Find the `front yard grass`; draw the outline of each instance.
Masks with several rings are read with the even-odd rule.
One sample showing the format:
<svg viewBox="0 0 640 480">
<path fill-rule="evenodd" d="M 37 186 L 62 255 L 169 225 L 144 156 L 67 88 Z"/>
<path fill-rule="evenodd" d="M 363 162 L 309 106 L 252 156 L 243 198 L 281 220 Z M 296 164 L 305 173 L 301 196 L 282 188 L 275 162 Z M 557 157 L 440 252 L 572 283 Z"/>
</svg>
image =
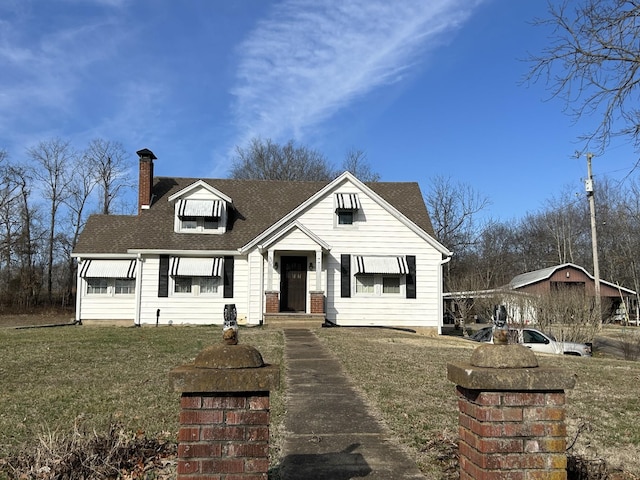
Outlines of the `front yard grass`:
<svg viewBox="0 0 640 480">
<path fill-rule="evenodd" d="M 42 439 L 71 432 L 80 424 L 98 432 L 107 432 L 115 422 L 132 432 L 154 438 L 176 439 L 178 430 L 179 394 L 169 389 L 168 372 L 174 367 L 192 361 L 204 347 L 221 341 L 221 327 L 146 327 L 142 328 L 68 326 L 64 327 L 20 330 L 0 328 L 0 459 L 36 448 Z M 382 419 L 415 459 L 427 478 L 442 479 L 445 448 L 457 439 L 457 412 L 455 386 L 446 379 L 446 363 L 468 360 L 475 345 L 462 339 L 446 337 L 433 338 L 387 329 L 334 328 L 316 330 L 321 340 L 342 362 L 344 367 L 375 413 Z M 577 435 L 574 452 L 592 458 L 599 458 L 640 477 L 640 363 L 602 358 L 581 358 L 561 356 L 539 356 L 540 363 L 563 367 L 577 374 L 577 388 L 567 392 L 568 443 Z M 239 342 L 254 345 L 268 363 L 281 364 L 282 390 L 272 393 L 272 465 L 278 465 L 285 405 L 283 352 L 284 342 L 281 331 L 258 328 L 241 328 Z"/>
</svg>

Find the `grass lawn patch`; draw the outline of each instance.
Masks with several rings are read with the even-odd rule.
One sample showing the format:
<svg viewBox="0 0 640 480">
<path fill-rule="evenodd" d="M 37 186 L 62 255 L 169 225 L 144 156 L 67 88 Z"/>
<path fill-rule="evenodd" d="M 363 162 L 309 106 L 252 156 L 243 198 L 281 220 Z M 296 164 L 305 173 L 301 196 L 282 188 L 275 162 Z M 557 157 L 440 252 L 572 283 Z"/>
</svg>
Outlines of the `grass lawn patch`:
<svg viewBox="0 0 640 480">
<path fill-rule="evenodd" d="M 218 327 L 100 327 L 72 326 L 70 327 L 27 329 L 0 329 L 0 375 L 2 386 L 0 393 L 0 459 L 16 453 L 42 447 L 52 437 L 74 437 L 78 429 L 84 431 L 109 432 L 116 423 L 141 437 L 177 439 L 180 394 L 171 391 L 167 374 L 172 368 L 192 361 L 204 347 L 222 341 L 222 329 Z M 283 342 L 282 332 L 257 329 L 240 329 L 240 341 L 255 346 L 261 353 L 266 363 L 282 364 Z M 274 392 L 272 416 L 276 424 L 283 410 L 279 392 Z"/>
<path fill-rule="evenodd" d="M 455 337 L 430 338 L 387 329 L 337 329 L 322 329 L 318 333 L 325 345 L 341 359 L 344 367 L 369 402 L 388 426 L 413 455 L 421 469 L 430 478 L 444 478 L 442 470 L 448 464 L 443 456 L 448 451 L 451 440 L 457 441 L 458 410 L 454 384 L 446 379 L 446 364 L 452 362 L 468 361 L 477 344 Z M 568 444 L 575 443 L 571 453 L 591 459 L 604 459 L 614 469 L 619 469 L 636 476 L 624 478 L 640 478 L 640 363 L 621 360 L 551 355 L 538 355 L 539 364 L 564 368 L 578 375 L 576 388 L 567 392 L 567 406 Z"/>
<path fill-rule="evenodd" d="M 0 471 L 3 459 L 28 452 L 54 450 L 53 443 L 73 444 L 85 438 L 100 445 L 127 445 L 144 438 L 175 443 L 178 431 L 179 395 L 169 388 L 168 372 L 175 367 L 192 361 L 204 347 L 221 341 L 221 327 L 109 327 L 67 326 L 58 328 L 0 329 Z M 446 379 L 446 363 L 468 360 L 477 344 L 455 337 L 434 338 L 388 329 L 362 328 L 334 328 L 315 330 L 324 345 L 340 359 L 344 368 L 375 414 L 382 420 L 414 459 L 428 479 L 454 478 L 457 435 L 457 403 L 454 385 Z M 632 476 L 614 478 L 640 478 L 640 363 L 614 359 L 537 355 L 541 364 L 565 368 L 577 375 L 576 389 L 567 392 L 568 444 L 575 443 L 571 452 L 589 459 L 601 459 Z M 263 355 L 265 362 L 281 365 L 281 375 L 284 380 L 283 336 L 281 331 L 258 328 L 240 328 L 240 342 L 255 346 Z M 281 390 L 271 393 L 271 463 L 275 470 L 280 461 L 285 409 L 284 381 Z"/>
</svg>

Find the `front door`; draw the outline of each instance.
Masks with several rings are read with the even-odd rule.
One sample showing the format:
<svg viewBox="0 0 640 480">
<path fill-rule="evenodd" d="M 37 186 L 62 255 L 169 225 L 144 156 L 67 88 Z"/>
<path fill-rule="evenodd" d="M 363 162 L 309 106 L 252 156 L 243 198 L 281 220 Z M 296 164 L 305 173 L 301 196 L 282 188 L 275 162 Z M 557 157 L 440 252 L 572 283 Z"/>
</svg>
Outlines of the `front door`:
<svg viewBox="0 0 640 480">
<path fill-rule="evenodd" d="M 306 257 L 294 256 L 283 256 L 281 259 L 281 280 L 280 291 L 281 295 L 280 306 L 280 311 L 285 312 L 306 312 Z"/>
</svg>

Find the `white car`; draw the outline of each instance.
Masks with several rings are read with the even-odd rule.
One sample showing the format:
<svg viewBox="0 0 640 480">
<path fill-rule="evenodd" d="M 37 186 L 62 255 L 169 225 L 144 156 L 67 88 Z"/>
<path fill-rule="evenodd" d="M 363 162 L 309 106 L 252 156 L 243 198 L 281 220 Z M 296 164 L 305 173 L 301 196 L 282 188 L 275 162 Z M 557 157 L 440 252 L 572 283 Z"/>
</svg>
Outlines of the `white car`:
<svg viewBox="0 0 640 480">
<path fill-rule="evenodd" d="M 510 342 L 521 344 L 531 349 L 536 352 L 580 356 L 592 356 L 591 345 L 587 344 L 571 342 L 558 342 L 553 337 L 542 332 L 536 329 L 527 327 L 523 328 L 517 328 L 509 327 L 509 336 Z M 493 331 L 494 327 L 484 327 L 471 336 L 470 339 L 478 342 L 493 343 Z"/>
</svg>

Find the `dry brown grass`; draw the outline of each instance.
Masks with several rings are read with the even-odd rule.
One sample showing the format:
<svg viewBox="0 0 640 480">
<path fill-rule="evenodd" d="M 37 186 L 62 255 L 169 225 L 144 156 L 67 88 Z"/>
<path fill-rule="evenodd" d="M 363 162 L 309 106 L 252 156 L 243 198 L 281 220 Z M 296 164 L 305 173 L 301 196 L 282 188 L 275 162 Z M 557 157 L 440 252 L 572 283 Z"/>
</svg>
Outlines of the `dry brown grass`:
<svg viewBox="0 0 640 480">
<path fill-rule="evenodd" d="M 434 443 L 446 446 L 448 439 L 457 437 L 457 407 L 454 385 L 446 379 L 446 363 L 468 360 L 477 344 L 458 338 L 429 338 L 386 329 L 323 329 L 318 332 L 325 344 L 340 357 L 346 370 L 381 417 L 413 455 L 427 478 L 441 479 L 443 465 L 441 457 L 442 449 L 434 448 Z M 571 453 L 587 460 L 605 460 L 610 472 L 621 469 L 629 474 L 626 478 L 640 478 L 640 363 L 620 360 L 563 356 L 539 355 L 540 363 L 564 368 L 577 374 L 576 389 L 567 392 L 567 416 L 570 442 L 577 438 Z"/>
<path fill-rule="evenodd" d="M 123 425 L 125 438 L 176 439 L 179 397 L 168 388 L 167 374 L 170 369 L 192 360 L 201 349 L 222 337 L 220 327 L 163 327 L 130 328 L 77 326 L 72 327 L 17 330 L 0 327 L 0 376 L 2 383 L 0 394 L 0 459 L 26 452 L 56 452 L 55 445 L 82 440 L 75 432 L 79 417 L 90 433 L 84 436 L 85 441 L 108 433 L 114 424 Z M 324 344 L 340 358 L 346 370 L 372 408 L 415 459 L 427 478 L 440 480 L 451 477 L 457 437 L 457 412 L 455 386 L 446 379 L 446 363 L 467 360 L 476 344 L 459 338 L 445 337 L 433 338 L 387 329 L 359 328 L 335 328 L 316 331 Z M 588 461 L 606 460 L 609 478 L 640 479 L 640 363 L 604 358 L 582 358 L 558 356 L 539 356 L 541 363 L 565 368 L 577 374 L 577 387 L 567 393 L 567 415 L 570 441 L 578 435 L 572 454 Z M 282 363 L 283 343 L 281 331 L 257 329 L 240 330 L 240 340 L 256 346 L 268 363 Z M 272 463 L 276 468 L 280 458 L 281 426 L 285 411 L 283 390 L 272 395 Z M 626 471 L 627 477 L 612 475 L 613 467 Z"/>
</svg>

